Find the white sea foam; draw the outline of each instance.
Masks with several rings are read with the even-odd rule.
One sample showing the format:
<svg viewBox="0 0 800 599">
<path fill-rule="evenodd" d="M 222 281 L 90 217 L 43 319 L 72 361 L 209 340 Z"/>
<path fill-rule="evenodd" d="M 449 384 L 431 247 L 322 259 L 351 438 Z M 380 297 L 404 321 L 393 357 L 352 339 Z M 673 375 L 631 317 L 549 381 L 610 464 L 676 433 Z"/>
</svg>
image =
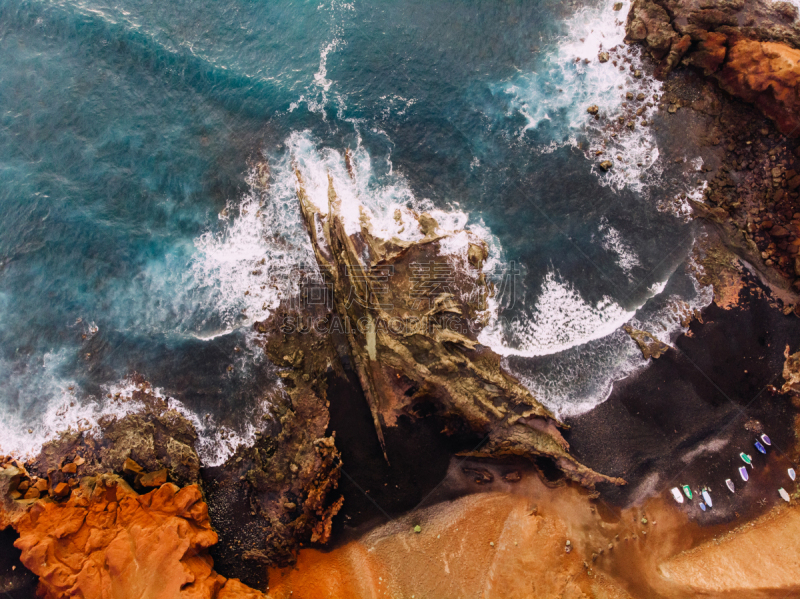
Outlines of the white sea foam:
<svg viewBox="0 0 800 599">
<path fill-rule="evenodd" d="M 604 297 L 594 305 L 587 302 L 574 287 L 557 273 L 552 271 L 546 275 L 536 302 L 532 308 L 522 310 L 522 315 L 514 317 L 509 323 L 495 317 L 479 336 L 480 342 L 491 347 L 496 352 L 505 356 L 514 355 L 528 357 L 540 356 L 557 353 L 608 335 L 632 318 L 634 311 L 625 310 L 609 297 Z"/>
<path fill-rule="evenodd" d="M 579 8 L 564 24 L 564 34 L 548 47 L 536 72 L 522 73 L 498 87 L 511 98 L 511 107 L 526 118 L 525 130 L 536 129 L 548 121 L 555 139 L 541 147 L 542 151 L 549 152 L 565 144 L 579 147 L 595 164 L 593 170 L 603 184 L 618 189 L 626 187 L 642 191 L 660 174 L 659 153 L 653 134 L 643 122 L 649 122 L 655 108 L 652 104 L 653 96 L 661 91 L 663 84 L 645 74 L 640 78 L 633 77 L 636 70 L 645 71 L 638 49 L 624 45 L 624 19 L 630 4 L 624 1 L 622 11 L 613 11 L 615 0 L 603 0 L 596 6 Z M 595 165 L 607 159 L 614 163 L 614 168 L 606 172 Z M 597 105 L 602 118 L 597 120 L 586 111 L 591 105 Z M 626 92 L 645 95 L 643 100 L 626 100 Z M 610 52 L 610 61 L 602 64 L 598 59 L 600 52 Z M 566 128 L 558 129 L 560 121 L 567 123 Z M 585 136 L 589 142 L 580 142 L 578 136 Z M 635 125 L 633 129 L 628 128 L 629 121 Z"/>
<path fill-rule="evenodd" d="M 639 259 L 632 247 L 623 239 L 622 235 L 617 229 L 610 225 L 605 217 L 602 217 L 599 226 L 599 230 L 602 236 L 602 246 L 605 250 L 616 254 L 618 258 L 617 263 L 628 276 L 630 279 L 634 268 L 641 266 Z"/>
<path fill-rule="evenodd" d="M 135 391 L 145 390 L 154 396 L 165 400 L 169 408 L 176 410 L 191 422 L 198 434 L 197 452 L 205 466 L 213 466 L 221 464 L 231 456 L 239 444 L 251 444 L 255 437 L 254 418 L 244 420 L 239 431 L 216 423 L 212 415 L 201 418 L 177 400 L 166 395 L 163 390 L 126 380 L 103 387 L 102 397 L 82 397 L 78 386 L 73 382 L 54 379 L 51 372 L 38 379 L 46 393 L 47 402 L 37 401 L 37 407 L 46 406 L 44 412 L 33 418 L 28 418 L 19 413 L 8 413 L 8 406 L 3 418 L 5 430 L 0 442 L 0 453 L 9 454 L 25 459 L 34 458 L 43 444 L 65 432 L 83 432 L 89 436 L 99 437 L 101 433 L 100 421 L 110 418 L 121 418 L 129 414 L 143 412 L 146 406 L 140 401 L 133 399 Z M 266 413 L 269 409 L 268 405 L 250 407 L 250 412 Z M 46 361 L 59 359 L 47 355 Z M 44 365 L 46 371 L 50 366 Z"/>
<path fill-rule="evenodd" d="M 606 400 L 610 394 L 615 383 L 640 371 L 647 365 L 638 346 L 621 328 L 617 327 L 604 337 L 585 342 L 552 356 L 546 363 L 536 362 L 531 365 L 517 359 L 511 354 L 504 359 L 504 363 L 539 400 L 560 418 L 583 414 Z M 680 321 L 692 310 L 705 307 L 710 302 L 708 289 L 698 287 L 699 294 L 686 301 L 674 294 L 661 295 L 669 282 L 663 282 L 650 291 L 662 290 L 652 301 L 656 306 L 644 306 L 626 322 L 633 328 L 647 331 L 663 342 L 671 344 L 677 336 L 686 331 Z"/>
</svg>

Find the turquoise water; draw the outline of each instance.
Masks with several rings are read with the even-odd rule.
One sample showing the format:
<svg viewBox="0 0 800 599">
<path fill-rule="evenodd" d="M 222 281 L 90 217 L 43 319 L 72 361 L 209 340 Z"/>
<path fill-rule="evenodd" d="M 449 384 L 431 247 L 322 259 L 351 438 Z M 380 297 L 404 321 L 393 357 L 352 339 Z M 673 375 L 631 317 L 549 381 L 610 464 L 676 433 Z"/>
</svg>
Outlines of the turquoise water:
<svg viewBox="0 0 800 599">
<path fill-rule="evenodd" d="M 680 218 L 656 209 L 668 186 L 661 180 L 657 145 L 644 130 L 618 139 L 614 149 L 629 166 L 602 175 L 590 150 L 604 136 L 585 115 L 587 102 L 618 110 L 623 82 L 654 92 L 653 85 L 573 60 L 596 54 L 596 39 L 618 35 L 620 15 L 608 3 L 516 2 L 334 2 L 181 0 L 170 2 L 57 2 L 8 0 L 0 1 L 0 214 L 0 413 L 6 426 L 0 450 L 29 450 L 56 431 L 120 408 L 107 398 L 131 386 L 127 378 L 137 372 L 198 417 L 210 438 L 218 425 L 245 436 L 253 413 L 269 409 L 258 400 L 274 373 L 247 337 L 251 322 L 266 315 L 296 282 L 288 275 L 311 260 L 294 201 L 293 164 L 298 164 L 311 185 L 324 184 L 329 171 L 358 202 L 386 215 L 396 206 L 444 210 L 491 241 L 499 278 L 511 265 L 521 273 L 498 304 L 497 320 L 481 339 L 508 357 L 509 365 L 550 406 L 564 414 L 584 410 L 605 398 L 612 381 L 642 365 L 634 346 L 618 329 L 624 322 L 657 323 L 667 337 L 675 324 L 665 311 L 670 296 L 700 301 L 680 265 L 689 252 L 693 232 Z M 353 151 L 357 183 L 345 181 L 344 150 Z M 259 183 L 256 164 L 269 164 L 269 184 Z M 210 463 L 224 454 L 210 447 Z"/>
</svg>

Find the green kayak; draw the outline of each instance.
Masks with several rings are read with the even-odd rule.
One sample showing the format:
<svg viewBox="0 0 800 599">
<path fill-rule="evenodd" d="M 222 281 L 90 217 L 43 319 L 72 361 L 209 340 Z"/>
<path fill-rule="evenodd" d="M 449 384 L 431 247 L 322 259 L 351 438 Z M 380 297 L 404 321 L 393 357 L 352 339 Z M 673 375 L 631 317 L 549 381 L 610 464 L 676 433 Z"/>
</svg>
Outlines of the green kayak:
<svg viewBox="0 0 800 599">
<path fill-rule="evenodd" d="M 684 492 L 688 499 L 692 500 L 692 493 L 691 489 L 689 485 L 683 485 L 682 488 Z"/>
<path fill-rule="evenodd" d="M 752 460 L 750 456 L 744 453 L 740 453 L 741 458 L 746 464 L 750 465 L 752 464 Z"/>
</svg>

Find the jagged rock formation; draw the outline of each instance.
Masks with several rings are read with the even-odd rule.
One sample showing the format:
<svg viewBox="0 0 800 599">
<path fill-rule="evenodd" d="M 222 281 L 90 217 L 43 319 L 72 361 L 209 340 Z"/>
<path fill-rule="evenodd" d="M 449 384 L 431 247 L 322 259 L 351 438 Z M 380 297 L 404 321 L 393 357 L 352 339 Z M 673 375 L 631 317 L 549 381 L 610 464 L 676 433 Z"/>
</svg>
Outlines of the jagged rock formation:
<svg viewBox="0 0 800 599">
<path fill-rule="evenodd" d="M 637 343 L 646 360 L 652 358 L 657 359 L 669 349 L 669 346 L 654 337 L 649 332 L 638 330 L 626 325 L 623 328 L 628 335 Z"/>
<path fill-rule="evenodd" d="M 800 75 L 800 50 L 800 28 L 796 23 L 797 9 L 789 3 L 739 0 L 635 0 L 629 12 L 626 28 L 626 42 L 643 44 L 657 62 L 656 77 L 663 78 L 681 62 L 703 69 L 706 75 L 714 77 L 726 91 L 755 105 L 774 121 L 784 134 L 795 136 L 800 132 L 800 97 L 796 88 Z"/>
<path fill-rule="evenodd" d="M 111 475 L 85 477 L 66 501 L 36 500 L 13 523 L 20 536 L 15 544 L 22 552 L 21 561 L 40 578 L 38 595 L 47 599 L 74 597 L 119 599 L 144 597 L 170 599 L 180 597 L 201 599 L 257 599 L 265 596 L 234 579 L 228 580 L 215 572 L 206 548 L 217 542 L 199 487 L 191 484 L 180 490 L 170 482 L 145 495 L 139 495 L 119 477 Z"/>
<path fill-rule="evenodd" d="M 383 445 L 382 426 L 391 426 L 400 414 L 415 415 L 424 406 L 429 406 L 450 419 L 454 427 L 465 426 L 485 437 L 485 443 L 468 455 L 490 457 L 518 456 L 551 458 L 568 477 L 590 487 L 599 481 L 623 484 L 623 480 L 600 475 L 573 459 L 558 428 L 562 424 L 500 365 L 500 358 L 488 348 L 478 344 L 476 332 L 489 289 L 481 268 L 489 252 L 481 241 L 461 231 L 460 236 L 439 234 L 437 222 L 428 214 L 419 215 L 417 224 L 421 240 L 380 239 L 372 233 L 368 216 L 362 212 L 360 231 L 348 235 L 333 182 L 329 178 L 328 207 L 323 213 L 306 194 L 302 177 L 298 170 L 298 198 L 320 271 L 326 278 L 349 353 L 373 416 L 376 431 Z M 463 243 L 466 255 L 458 265 L 442 253 L 443 245 L 458 242 Z M 447 285 L 442 285 L 436 273 L 447 273 Z"/>
</svg>

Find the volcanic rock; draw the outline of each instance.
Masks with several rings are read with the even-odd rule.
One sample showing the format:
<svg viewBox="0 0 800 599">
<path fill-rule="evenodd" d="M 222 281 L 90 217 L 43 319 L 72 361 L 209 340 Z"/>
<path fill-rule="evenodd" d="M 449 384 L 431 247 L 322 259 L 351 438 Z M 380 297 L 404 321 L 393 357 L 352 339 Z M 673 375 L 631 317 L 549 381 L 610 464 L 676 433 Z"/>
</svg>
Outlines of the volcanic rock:
<svg viewBox="0 0 800 599">
<path fill-rule="evenodd" d="M 205 550 L 217 541 L 198 487 L 191 485 L 180 489 L 169 483 L 145 495 L 138 495 L 120 477 L 109 475 L 85 479 L 67 502 L 37 501 L 13 524 L 20 536 L 14 545 L 22 551 L 21 562 L 40 578 L 39 596 L 49 599 L 73 597 L 120 599 L 148 597 L 155 599 L 190 598 L 205 599 L 264 598 L 263 594 L 234 580 L 227 580 L 213 571 L 213 562 Z"/>
<path fill-rule="evenodd" d="M 299 203 L 317 262 L 329 286 L 338 319 L 346 324 L 344 335 L 358 378 L 372 413 L 375 430 L 384 451 L 383 426 L 393 426 L 400 414 L 415 417 L 421 406 L 428 406 L 449 420 L 487 438 L 481 448 L 466 455 L 477 457 L 544 456 L 552 459 L 567 476 L 589 487 L 598 482 L 625 483 L 620 479 L 601 475 L 582 465 L 565 450 L 566 444 L 557 429 L 561 424 L 530 392 L 502 368 L 499 356 L 476 341 L 489 290 L 483 274 L 466 260 L 454 266 L 450 256 L 442 256 L 442 246 L 454 235 L 465 237 L 476 246 L 484 243 L 465 232 L 440 234 L 435 220 L 425 213 L 417 218 L 422 240 L 382 239 L 373 235 L 367 215 L 362 215 L 360 231 L 352 235 L 346 232 L 338 196 L 329 177 L 327 212 L 321 212 L 306 195 L 303 178 L 297 170 Z M 448 286 L 432 285 L 437 272 L 448 273 Z"/>
<path fill-rule="evenodd" d="M 646 360 L 652 358 L 657 359 L 669 349 L 669 346 L 654 337 L 649 332 L 638 330 L 626 325 L 623 329 L 638 345 L 643 355 Z"/>
</svg>

